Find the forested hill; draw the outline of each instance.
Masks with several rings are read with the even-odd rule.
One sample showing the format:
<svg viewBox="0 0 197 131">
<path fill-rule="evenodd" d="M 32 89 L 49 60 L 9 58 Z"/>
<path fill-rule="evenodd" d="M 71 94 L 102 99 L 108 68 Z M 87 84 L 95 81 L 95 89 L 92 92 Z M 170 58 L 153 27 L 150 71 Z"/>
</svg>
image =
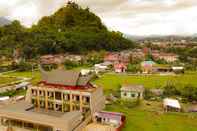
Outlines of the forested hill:
<svg viewBox="0 0 197 131">
<path fill-rule="evenodd" d="M 20 48 L 26 58 L 34 57 L 38 55 L 49 54 L 63 53 L 67 52 L 76 53 L 86 53 L 87 51 L 96 50 L 96 51 L 103 50 L 114 51 L 126 49 L 134 47 L 133 42 L 123 37 L 122 33 L 118 32 L 108 31 L 106 27 L 103 24 L 100 18 L 90 11 L 88 8 L 84 9 L 75 3 L 69 1 L 66 6 L 63 7 L 56 12 L 50 16 L 46 16 L 41 19 L 37 24 L 28 29 L 24 27 L 17 21 L 15 21 L 11 24 L 0 28 L 0 53 L 6 54 L 10 54 L 14 48 Z"/>
</svg>

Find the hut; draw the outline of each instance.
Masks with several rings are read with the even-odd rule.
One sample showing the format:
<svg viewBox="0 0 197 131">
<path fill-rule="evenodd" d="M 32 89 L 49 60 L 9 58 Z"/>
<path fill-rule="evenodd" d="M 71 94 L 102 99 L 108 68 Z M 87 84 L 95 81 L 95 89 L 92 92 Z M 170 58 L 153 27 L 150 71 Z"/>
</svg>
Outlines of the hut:
<svg viewBox="0 0 197 131">
<path fill-rule="evenodd" d="M 163 104 L 164 110 L 165 112 L 172 111 L 180 112 L 181 108 L 179 101 L 174 99 L 166 98 L 163 100 Z"/>
</svg>

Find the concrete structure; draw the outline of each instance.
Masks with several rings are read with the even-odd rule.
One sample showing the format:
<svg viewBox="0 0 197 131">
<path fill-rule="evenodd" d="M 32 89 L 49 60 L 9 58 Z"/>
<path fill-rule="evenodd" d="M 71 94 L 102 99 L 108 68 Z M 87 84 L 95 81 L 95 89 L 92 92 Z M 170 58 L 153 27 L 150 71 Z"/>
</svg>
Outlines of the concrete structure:
<svg viewBox="0 0 197 131">
<path fill-rule="evenodd" d="M 39 131 L 81 131 L 91 120 L 91 118 L 95 112 L 100 111 L 104 108 L 105 104 L 105 98 L 103 94 L 102 88 L 97 87 L 91 84 L 90 81 L 94 75 L 83 75 L 79 72 L 59 70 L 60 69 L 47 72 L 41 70 L 42 74 L 42 81 L 35 86 L 30 87 L 27 92 L 25 101 L 11 105 L 6 106 L 0 109 L 0 116 L 2 123 L 3 128 L 9 128 L 20 129 L 17 131 L 22 131 L 25 127 L 25 130 L 30 131 L 33 129 Z"/>
<path fill-rule="evenodd" d="M 125 122 L 125 118 L 126 119 L 124 115 L 122 113 L 110 112 L 103 111 L 101 112 L 96 112 L 94 115 L 94 119 L 92 120 L 96 123 L 99 123 L 105 125 L 110 125 L 108 126 L 115 128 L 116 130 L 114 131 L 118 131 L 122 129 L 121 128 L 124 126 Z"/>
<path fill-rule="evenodd" d="M 124 114 L 120 113 L 112 112 L 101 111 L 103 112 L 96 112 L 93 117 L 93 123 L 90 124 L 85 127 L 83 131 L 121 131 L 121 130 L 123 127 L 125 123 L 126 118 L 125 118 Z"/>
<path fill-rule="evenodd" d="M 141 85 L 122 85 L 121 92 L 121 98 L 126 99 L 143 99 L 144 87 Z"/>
</svg>

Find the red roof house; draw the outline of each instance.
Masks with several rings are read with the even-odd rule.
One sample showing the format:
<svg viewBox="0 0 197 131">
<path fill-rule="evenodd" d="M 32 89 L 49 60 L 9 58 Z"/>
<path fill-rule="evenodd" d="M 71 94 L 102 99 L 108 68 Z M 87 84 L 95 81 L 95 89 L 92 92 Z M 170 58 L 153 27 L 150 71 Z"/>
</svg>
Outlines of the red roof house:
<svg viewBox="0 0 197 131">
<path fill-rule="evenodd" d="M 114 66 L 114 70 L 117 74 L 118 73 L 126 72 L 127 66 L 125 63 L 115 63 Z"/>
<path fill-rule="evenodd" d="M 120 60 L 120 54 L 118 53 L 108 53 L 104 58 L 104 62 L 112 62 L 113 63 L 121 61 Z"/>
</svg>

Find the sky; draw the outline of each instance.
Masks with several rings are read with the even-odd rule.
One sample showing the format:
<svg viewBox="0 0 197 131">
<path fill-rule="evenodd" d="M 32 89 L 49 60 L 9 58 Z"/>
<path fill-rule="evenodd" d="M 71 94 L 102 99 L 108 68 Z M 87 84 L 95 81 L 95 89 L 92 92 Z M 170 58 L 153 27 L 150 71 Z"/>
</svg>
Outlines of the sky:
<svg viewBox="0 0 197 131">
<path fill-rule="evenodd" d="M 104 24 L 111 30 L 120 31 L 126 34 L 133 35 L 143 36 L 152 35 L 188 35 L 197 34 L 197 0 L 72 0 L 79 4 L 83 7 L 88 7 L 101 18 Z M 24 25 L 29 26 L 36 23 L 39 19 L 43 16 L 49 15 L 53 13 L 59 8 L 65 5 L 68 0 L 8 0 L 0 0 L 0 16 L 5 16 L 10 19 L 16 19 L 21 21 Z"/>
</svg>

